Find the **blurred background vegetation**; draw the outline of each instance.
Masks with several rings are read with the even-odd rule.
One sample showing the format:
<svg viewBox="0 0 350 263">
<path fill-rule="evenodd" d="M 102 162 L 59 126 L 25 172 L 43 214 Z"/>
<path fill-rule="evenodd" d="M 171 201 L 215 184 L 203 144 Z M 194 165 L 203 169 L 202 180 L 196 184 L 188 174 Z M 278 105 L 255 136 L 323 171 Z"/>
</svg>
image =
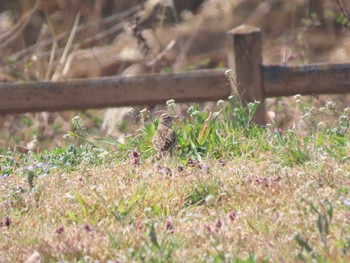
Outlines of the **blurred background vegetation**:
<svg viewBox="0 0 350 263">
<path fill-rule="evenodd" d="M 350 3 L 342 0 L 264 0 L 74 0 L 2 0 L 0 4 L 0 82 L 59 81 L 80 78 L 92 78 L 126 74 L 131 75 L 168 72 L 181 72 L 205 68 L 227 68 L 226 31 L 244 23 L 260 27 L 264 34 L 264 64 L 303 64 L 323 62 L 342 63 L 348 61 L 350 56 Z M 31 150 L 41 150 L 62 145 L 62 135 L 71 129 L 71 119 L 78 114 L 83 118 L 88 132 L 93 137 L 113 136 L 121 141 L 125 135 L 138 127 L 137 114 L 131 117 L 127 114 L 128 108 L 114 109 L 12 115 L 0 116 L 0 152 L 18 145 L 24 146 Z M 266 101 L 270 122 L 278 128 L 286 128 L 297 125 L 301 114 L 295 108 L 294 102 L 287 98 L 274 98 Z M 308 98 L 309 103 L 324 106 L 330 98 L 337 102 L 338 107 L 349 105 L 349 96 L 321 96 Z M 149 107 L 152 113 L 160 108 Z M 202 106 L 212 107 L 210 103 Z M 184 105 L 185 112 L 188 105 Z"/>
</svg>

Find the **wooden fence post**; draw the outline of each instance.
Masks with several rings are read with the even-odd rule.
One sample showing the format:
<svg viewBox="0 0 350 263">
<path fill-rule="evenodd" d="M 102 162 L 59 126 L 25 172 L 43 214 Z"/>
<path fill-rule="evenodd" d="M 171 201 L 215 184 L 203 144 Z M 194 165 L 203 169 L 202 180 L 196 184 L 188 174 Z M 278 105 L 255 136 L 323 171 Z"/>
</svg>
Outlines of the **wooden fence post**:
<svg viewBox="0 0 350 263">
<path fill-rule="evenodd" d="M 260 101 L 260 104 L 253 118 L 254 122 L 261 125 L 265 125 L 265 117 L 266 115 L 264 103 L 264 97 L 262 83 L 262 76 L 261 72 L 262 64 L 262 38 L 261 29 L 247 25 L 242 25 L 228 32 L 231 50 L 230 50 L 228 59 L 230 68 L 234 70 L 236 74 L 236 79 L 238 87 L 236 87 L 239 93 L 241 98 L 244 103 L 249 102 Z"/>
</svg>

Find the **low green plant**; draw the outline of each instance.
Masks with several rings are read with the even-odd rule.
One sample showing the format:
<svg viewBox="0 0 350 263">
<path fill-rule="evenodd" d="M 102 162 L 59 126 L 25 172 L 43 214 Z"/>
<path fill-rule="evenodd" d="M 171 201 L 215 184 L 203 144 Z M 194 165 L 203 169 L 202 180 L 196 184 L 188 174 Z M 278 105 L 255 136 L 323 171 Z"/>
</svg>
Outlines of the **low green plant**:
<svg viewBox="0 0 350 263">
<path fill-rule="evenodd" d="M 312 202 L 302 197 L 302 202 L 304 202 L 310 207 L 310 211 L 317 216 L 316 224 L 322 246 L 323 251 L 318 251 L 317 247 L 312 245 L 307 239 L 302 237 L 302 234 L 298 232 L 295 236 L 295 240 L 299 246 L 300 250 L 297 257 L 302 260 L 306 257 L 311 257 L 321 261 L 325 260 L 321 256 L 324 252 L 331 253 L 328 243 L 331 221 L 332 223 L 333 213 L 334 213 L 332 204 L 329 202 L 324 203 L 326 204 L 321 204 L 320 208 L 318 207 Z"/>
</svg>

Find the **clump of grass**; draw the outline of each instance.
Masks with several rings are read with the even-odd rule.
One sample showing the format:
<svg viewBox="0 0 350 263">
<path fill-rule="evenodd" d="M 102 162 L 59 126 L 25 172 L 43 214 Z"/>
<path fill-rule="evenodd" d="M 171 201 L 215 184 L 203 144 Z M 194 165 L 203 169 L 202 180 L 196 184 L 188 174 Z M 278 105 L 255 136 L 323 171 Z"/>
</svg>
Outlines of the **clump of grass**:
<svg viewBox="0 0 350 263">
<path fill-rule="evenodd" d="M 206 110 L 201 110 L 197 103 L 187 109 L 187 114 L 184 118 L 176 123 L 175 128 L 178 138 L 177 156 L 184 160 L 191 158 L 195 158 L 200 161 L 204 157 L 210 157 L 219 158 L 225 156 L 246 154 L 253 151 L 253 145 L 246 145 L 245 140 L 254 137 L 258 137 L 264 132 L 263 128 L 258 126 L 251 122 L 251 120 L 259 103 L 249 103 L 246 108 L 239 99 L 231 96 L 227 102 L 221 101 L 218 102 L 217 110 L 213 113 Z M 142 153 L 145 159 L 154 156 L 155 151 L 152 146 L 152 137 L 158 125 L 159 118 L 153 119 L 148 111 L 144 110 L 140 113 L 144 122 L 144 127 L 140 129 L 135 137 L 131 137 L 126 144 L 128 146 L 128 150 L 135 149 Z M 169 112 L 176 113 L 177 106 L 173 100 L 167 102 Z"/>
</svg>

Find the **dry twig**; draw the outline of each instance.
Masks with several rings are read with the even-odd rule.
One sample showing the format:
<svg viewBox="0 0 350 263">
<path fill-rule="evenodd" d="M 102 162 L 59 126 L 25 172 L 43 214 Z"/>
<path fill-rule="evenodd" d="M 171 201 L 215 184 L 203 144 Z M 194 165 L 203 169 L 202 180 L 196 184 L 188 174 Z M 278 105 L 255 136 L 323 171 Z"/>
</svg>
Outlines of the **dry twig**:
<svg viewBox="0 0 350 263">
<path fill-rule="evenodd" d="M 23 30 L 26 26 L 31 18 L 37 10 L 37 5 L 38 7 L 39 0 L 37 0 L 34 6 L 29 13 L 22 18 L 16 25 L 7 32 L 1 35 L 0 38 L 0 50 L 1 50 L 7 47 L 15 41 L 21 34 Z"/>
</svg>

